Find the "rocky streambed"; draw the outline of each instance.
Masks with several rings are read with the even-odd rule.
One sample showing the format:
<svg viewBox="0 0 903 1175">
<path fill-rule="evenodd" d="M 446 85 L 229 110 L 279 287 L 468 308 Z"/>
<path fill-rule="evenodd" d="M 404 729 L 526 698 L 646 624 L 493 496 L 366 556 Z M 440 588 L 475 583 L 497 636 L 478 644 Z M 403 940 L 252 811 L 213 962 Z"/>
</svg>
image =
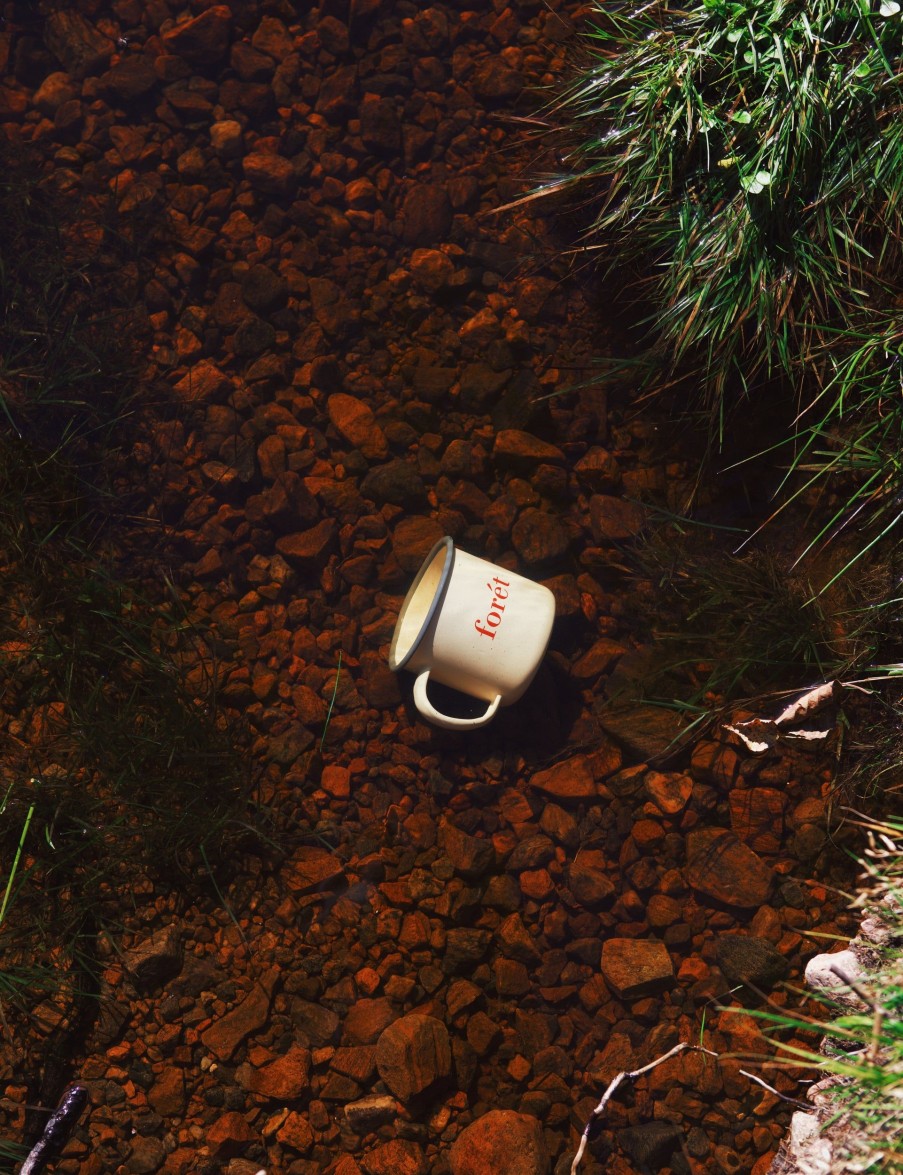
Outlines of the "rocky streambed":
<svg viewBox="0 0 903 1175">
<path fill-rule="evenodd" d="M 696 468 L 666 447 L 650 419 L 591 379 L 614 315 L 561 253 L 560 230 L 532 204 L 502 216 L 494 211 L 522 190 L 536 151 L 519 120 L 535 114 L 542 85 L 563 68 L 579 7 L 554 1 L 422 6 L 402 0 L 236 0 L 229 4 L 81 0 L 65 7 L 4 4 L 0 114 L 7 143 L 80 211 L 73 230 L 89 234 L 105 209 L 142 226 L 139 256 L 121 275 L 138 291 L 140 382 L 152 407 L 128 461 L 132 483 L 144 487 L 142 515 L 124 546 L 138 567 L 166 567 L 198 632 L 197 673 L 215 675 L 223 708 L 244 721 L 260 792 L 290 850 L 242 858 L 223 897 L 191 902 L 136 876 L 89 1024 L 66 1072 L 89 1089 L 90 1106 L 57 1168 L 65 1172 L 203 1172 L 365 1175 L 540 1175 L 568 1170 L 584 1123 L 609 1079 L 701 1034 L 723 1060 L 679 1055 L 614 1101 L 583 1166 L 587 1171 L 766 1172 L 790 1118 L 779 1099 L 741 1075 L 739 1055 L 764 1048 L 752 1018 L 720 1005 L 750 1006 L 766 991 L 779 1005 L 827 934 L 850 930 L 830 883 L 824 812 L 833 769 L 812 754 L 754 756 L 720 727 L 665 761 L 675 724 L 652 706 L 611 715 L 609 699 L 649 663 L 649 638 L 633 624 L 626 550 L 648 521 L 647 502 L 682 503 Z M 464 737 L 424 725 L 385 657 L 401 599 L 427 550 L 445 533 L 466 549 L 549 585 L 559 608 L 550 651 L 528 695 L 484 730 Z M 21 1132 L 28 1068 L 60 1025 L 34 1021 L 29 1042 L 7 1040 L 3 1057 L 5 1135 Z M 776 1088 L 798 1096 L 796 1075 L 776 1074 Z"/>
</svg>

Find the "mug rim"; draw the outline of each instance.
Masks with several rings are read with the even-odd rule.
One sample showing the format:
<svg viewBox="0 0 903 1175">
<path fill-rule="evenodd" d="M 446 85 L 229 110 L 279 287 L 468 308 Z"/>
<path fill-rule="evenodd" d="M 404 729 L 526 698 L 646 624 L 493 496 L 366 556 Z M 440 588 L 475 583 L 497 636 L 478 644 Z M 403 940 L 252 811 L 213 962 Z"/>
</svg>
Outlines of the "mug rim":
<svg viewBox="0 0 903 1175">
<path fill-rule="evenodd" d="M 454 543 L 451 536 L 445 536 L 435 543 L 425 558 L 412 584 L 407 593 L 400 609 L 389 653 L 389 665 L 393 672 L 403 668 L 415 653 L 435 615 L 451 574 L 454 557 Z M 446 557 L 434 595 L 419 631 L 402 659 L 396 660 L 395 653 L 401 629 L 401 621 L 423 578 L 441 547 L 447 547 Z"/>
</svg>

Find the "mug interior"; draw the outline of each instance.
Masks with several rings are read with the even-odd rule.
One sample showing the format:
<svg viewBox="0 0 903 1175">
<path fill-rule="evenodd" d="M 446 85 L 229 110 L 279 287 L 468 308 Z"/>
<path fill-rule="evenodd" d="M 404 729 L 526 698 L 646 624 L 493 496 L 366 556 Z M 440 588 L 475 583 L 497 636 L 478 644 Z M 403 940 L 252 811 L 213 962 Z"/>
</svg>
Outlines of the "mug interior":
<svg viewBox="0 0 903 1175">
<path fill-rule="evenodd" d="M 389 667 L 394 670 L 402 668 L 416 650 L 435 614 L 451 572 L 454 556 L 453 540 L 448 536 L 438 542 L 427 556 L 404 600 L 394 632 L 389 655 Z"/>
</svg>

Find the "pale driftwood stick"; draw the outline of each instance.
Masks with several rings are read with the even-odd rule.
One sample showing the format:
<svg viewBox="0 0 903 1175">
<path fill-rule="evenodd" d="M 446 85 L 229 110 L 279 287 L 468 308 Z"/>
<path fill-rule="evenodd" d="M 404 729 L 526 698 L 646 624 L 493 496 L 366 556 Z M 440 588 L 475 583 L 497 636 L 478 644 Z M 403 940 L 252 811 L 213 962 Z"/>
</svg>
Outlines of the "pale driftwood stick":
<svg viewBox="0 0 903 1175">
<path fill-rule="evenodd" d="M 780 1099 L 805 1110 L 812 1110 L 811 1104 L 785 1095 L 759 1077 L 745 1070 L 740 1069 L 739 1072 L 750 1080 L 758 1084 Z"/>
<path fill-rule="evenodd" d="M 624 1080 L 632 1080 L 651 1070 L 680 1052 L 687 1050 L 698 1051 L 713 1057 L 718 1057 L 717 1053 L 700 1045 L 683 1042 L 678 1044 L 657 1059 L 634 1071 L 622 1071 L 613 1078 L 591 1115 L 584 1128 L 579 1147 L 570 1167 L 570 1175 L 575 1175 L 586 1149 L 592 1125 L 595 1119 L 603 1114 L 613 1094 Z"/>
</svg>

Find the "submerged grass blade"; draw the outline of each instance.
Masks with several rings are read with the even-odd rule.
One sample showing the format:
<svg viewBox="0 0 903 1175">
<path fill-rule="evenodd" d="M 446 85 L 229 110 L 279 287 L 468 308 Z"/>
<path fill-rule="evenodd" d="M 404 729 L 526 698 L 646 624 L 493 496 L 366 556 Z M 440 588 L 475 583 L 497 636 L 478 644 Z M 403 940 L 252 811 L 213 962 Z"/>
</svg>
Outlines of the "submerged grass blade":
<svg viewBox="0 0 903 1175">
<path fill-rule="evenodd" d="M 341 650 L 338 656 L 338 661 L 334 685 L 320 740 L 319 751 L 322 754 L 327 734 L 337 695 L 340 677 L 342 660 Z"/>
<path fill-rule="evenodd" d="M 5 889 L 3 899 L 0 905 L 0 928 L 4 923 L 8 907 L 13 891 L 14 884 L 24 846 L 35 809 L 35 805 L 31 804 L 28 808 L 25 817 Z"/>
</svg>

